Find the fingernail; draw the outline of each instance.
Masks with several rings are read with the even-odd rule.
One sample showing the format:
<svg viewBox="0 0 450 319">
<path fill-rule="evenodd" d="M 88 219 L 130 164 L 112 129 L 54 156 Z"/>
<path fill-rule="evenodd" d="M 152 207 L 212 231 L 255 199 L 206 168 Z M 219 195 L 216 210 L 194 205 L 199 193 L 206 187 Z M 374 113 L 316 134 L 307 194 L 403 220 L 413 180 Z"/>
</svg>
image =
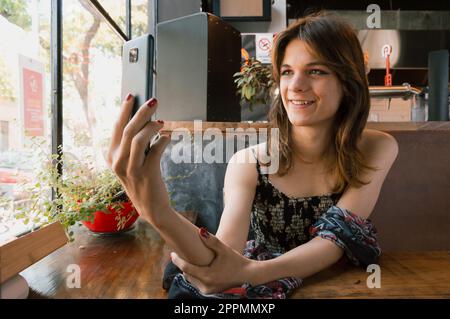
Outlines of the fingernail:
<svg viewBox="0 0 450 319">
<path fill-rule="evenodd" d="M 126 98 L 126 101 L 128 101 L 132 98 L 132 94 L 130 93 L 129 93 Z"/>
<path fill-rule="evenodd" d="M 151 100 L 147 102 L 147 106 L 151 108 L 155 106 L 157 102 L 157 100 L 158 99 L 155 98 L 151 99 Z"/>
<path fill-rule="evenodd" d="M 207 239 L 209 236 L 209 234 L 207 230 L 205 229 L 207 228 L 201 227 L 199 230 L 200 235 L 204 238 Z"/>
<path fill-rule="evenodd" d="M 164 121 L 162 120 L 158 120 L 156 121 L 160 124 L 164 124 Z"/>
</svg>

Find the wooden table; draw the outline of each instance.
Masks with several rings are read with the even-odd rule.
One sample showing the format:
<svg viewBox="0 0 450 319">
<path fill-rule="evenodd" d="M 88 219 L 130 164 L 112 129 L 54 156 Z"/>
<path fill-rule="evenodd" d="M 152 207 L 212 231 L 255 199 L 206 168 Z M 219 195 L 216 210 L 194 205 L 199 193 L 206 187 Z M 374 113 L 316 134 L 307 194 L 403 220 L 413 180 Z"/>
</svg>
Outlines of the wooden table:
<svg viewBox="0 0 450 319">
<path fill-rule="evenodd" d="M 21 273 L 30 285 L 30 298 L 167 298 L 167 294 L 162 288 L 162 272 L 168 259 L 168 249 L 156 231 L 149 224 L 138 220 L 133 230 L 116 236 L 100 237 L 91 233 L 83 227 L 77 228 L 75 234 L 76 240 L 66 245 L 27 269 Z M 450 298 L 450 250 L 439 252 L 418 252 L 384 253 L 380 259 L 381 275 L 381 288 L 368 289 L 366 281 L 371 273 L 347 263 L 340 263 L 312 277 L 306 279 L 303 287 L 293 294 L 292 298 Z M 68 288 L 67 283 L 73 276 L 72 264 L 78 265 L 80 270 L 81 288 Z"/>
</svg>

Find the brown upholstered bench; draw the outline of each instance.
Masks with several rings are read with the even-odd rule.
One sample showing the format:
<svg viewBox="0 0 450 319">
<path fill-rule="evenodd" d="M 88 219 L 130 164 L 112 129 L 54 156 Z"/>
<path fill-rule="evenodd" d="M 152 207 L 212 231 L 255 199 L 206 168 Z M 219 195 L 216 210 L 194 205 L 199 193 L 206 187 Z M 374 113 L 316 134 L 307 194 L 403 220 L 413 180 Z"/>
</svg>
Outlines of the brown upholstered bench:
<svg viewBox="0 0 450 319">
<path fill-rule="evenodd" d="M 387 177 L 381 191 L 379 199 L 371 216 L 379 232 L 380 243 L 384 251 L 417 251 L 450 250 L 450 129 L 445 130 L 428 130 L 388 131 L 399 142 L 399 153 L 397 159 Z"/>
</svg>

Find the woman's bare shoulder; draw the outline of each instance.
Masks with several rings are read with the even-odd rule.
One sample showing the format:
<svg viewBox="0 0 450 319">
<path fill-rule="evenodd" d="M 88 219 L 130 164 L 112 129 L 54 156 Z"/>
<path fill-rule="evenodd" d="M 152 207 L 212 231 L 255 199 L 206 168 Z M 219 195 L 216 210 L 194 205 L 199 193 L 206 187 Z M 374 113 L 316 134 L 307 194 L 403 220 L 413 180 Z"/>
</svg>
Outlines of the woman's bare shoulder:
<svg viewBox="0 0 450 319">
<path fill-rule="evenodd" d="M 361 152 L 366 156 L 370 158 L 377 157 L 385 157 L 395 159 L 398 153 L 398 144 L 395 138 L 391 135 L 385 132 L 380 131 L 371 129 L 365 129 L 362 134 L 361 139 L 358 146 Z"/>
<path fill-rule="evenodd" d="M 253 164 L 254 167 L 258 158 L 262 158 L 261 157 L 264 153 L 266 143 L 261 143 L 259 144 L 253 145 L 238 151 L 231 157 L 229 163 L 249 164 Z"/>
<path fill-rule="evenodd" d="M 226 179 L 238 180 L 245 183 L 250 186 L 256 185 L 258 172 L 256 168 L 257 158 L 261 158 L 262 155 L 265 149 L 265 143 L 260 143 L 240 150 L 235 153 L 229 160 L 227 168 Z"/>
</svg>

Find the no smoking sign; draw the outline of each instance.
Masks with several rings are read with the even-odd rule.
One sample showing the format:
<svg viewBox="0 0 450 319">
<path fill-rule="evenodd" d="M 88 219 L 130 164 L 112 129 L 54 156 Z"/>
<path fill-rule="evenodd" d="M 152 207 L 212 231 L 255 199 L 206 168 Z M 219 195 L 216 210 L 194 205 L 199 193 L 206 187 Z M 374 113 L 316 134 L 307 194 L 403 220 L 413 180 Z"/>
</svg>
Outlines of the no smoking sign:
<svg viewBox="0 0 450 319">
<path fill-rule="evenodd" d="M 258 43 L 259 48 L 263 51 L 270 51 L 271 47 L 271 41 L 267 38 L 261 38 Z"/>
<path fill-rule="evenodd" d="M 263 63 L 271 63 L 271 60 L 270 53 L 273 43 L 273 34 L 271 33 L 258 33 L 260 34 L 255 34 L 256 54 L 256 59 Z"/>
</svg>

